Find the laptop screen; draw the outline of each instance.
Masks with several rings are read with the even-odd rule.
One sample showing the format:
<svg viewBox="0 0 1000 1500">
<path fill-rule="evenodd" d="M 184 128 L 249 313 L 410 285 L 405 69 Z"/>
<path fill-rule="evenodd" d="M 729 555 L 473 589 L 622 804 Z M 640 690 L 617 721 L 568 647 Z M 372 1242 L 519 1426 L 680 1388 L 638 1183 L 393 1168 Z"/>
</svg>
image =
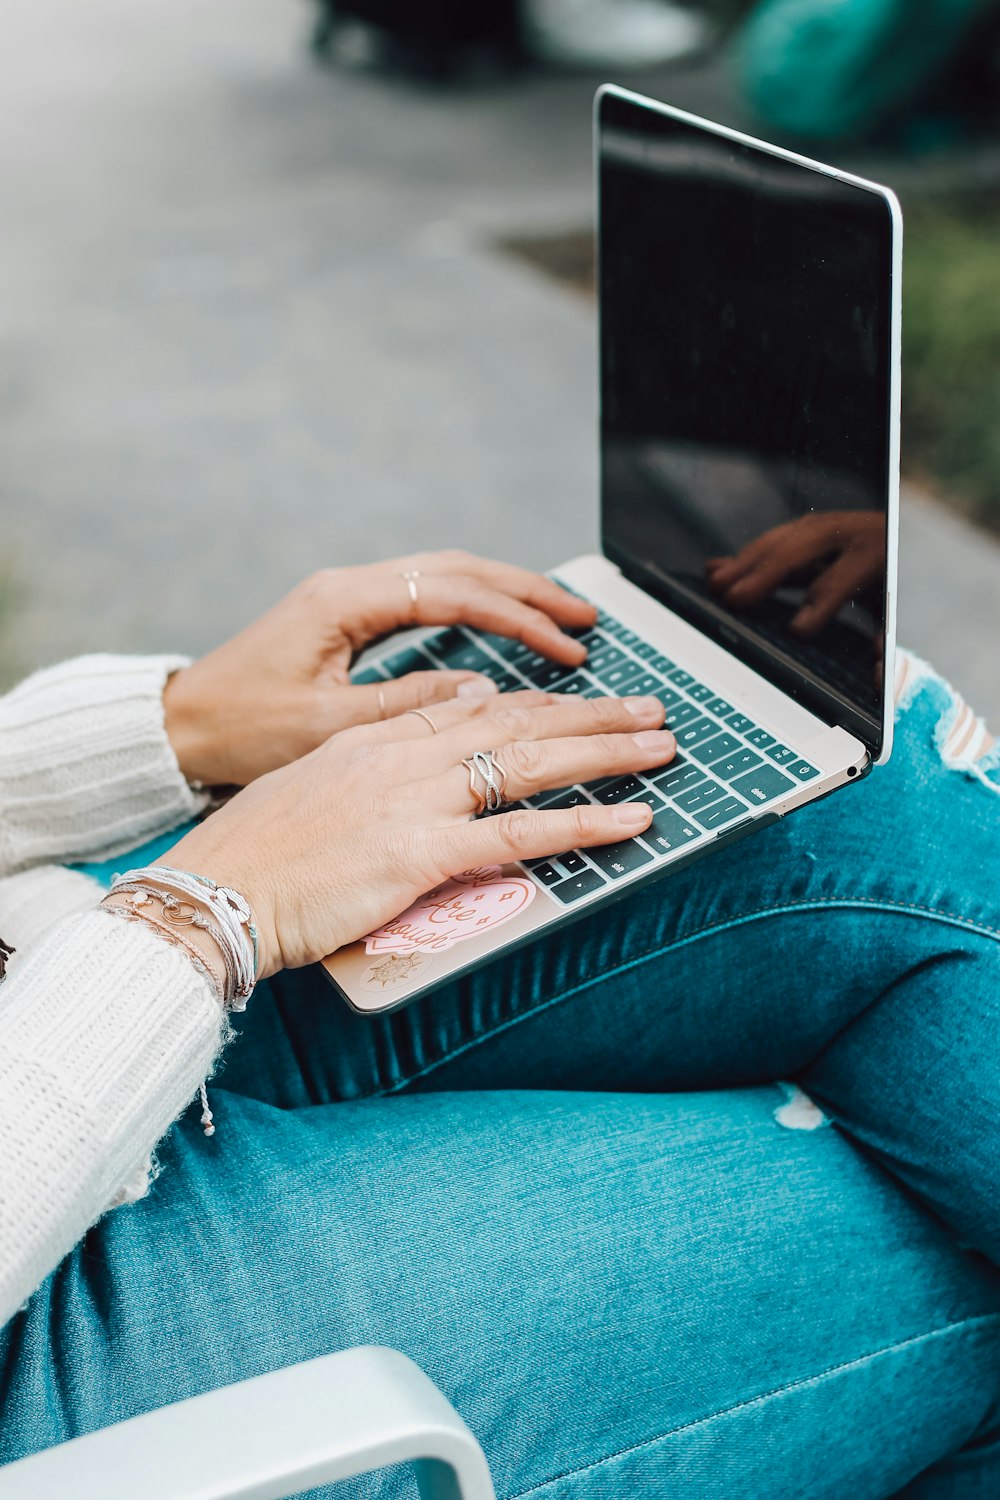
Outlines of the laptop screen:
<svg viewBox="0 0 1000 1500">
<path fill-rule="evenodd" d="M 602 539 L 605 552 L 630 578 L 829 721 L 844 724 L 878 755 L 882 737 L 890 498 L 893 222 L 886 196 L 683 118 L 609 91 L 600 98 L 598 128 L 602 447 Z"/>
</svg>

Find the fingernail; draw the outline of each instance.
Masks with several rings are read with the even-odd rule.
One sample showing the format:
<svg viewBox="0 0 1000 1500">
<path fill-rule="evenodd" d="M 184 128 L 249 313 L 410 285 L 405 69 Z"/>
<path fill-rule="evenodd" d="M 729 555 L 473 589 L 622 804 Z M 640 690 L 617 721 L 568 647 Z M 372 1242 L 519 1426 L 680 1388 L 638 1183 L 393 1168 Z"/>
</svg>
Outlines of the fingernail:
<svg viewBox="0 0 1000 1500">
<path fill-rule="evenodd" d="M 457 696 L 485 696 L 498 693 L 499 689 L 496 683 L 486 676 L 478 676 L 466 680 L 460 683 L 457 688 Z"/>
<path fill-rule="evenodd" d="M 667 730 L 648 730 L 633 734 L 633 741 L 641 749 L 667 750 L 674 744 L 674 736 Z"/>
<path fill-rule="evenodd" d="M 644 825 L 648 819 L 649 807 L 645 802 L 622 804 L 611 809 L 611 816 L 613 821 L 625 827 L 638 827 Z"/>
<path fill-rule="evenodd" d="M 651 697 L 629 697 L 621 700 L 627 713 L 637 717 L 645 718 L 659 706 L 659 700 Z"/>
</svg>

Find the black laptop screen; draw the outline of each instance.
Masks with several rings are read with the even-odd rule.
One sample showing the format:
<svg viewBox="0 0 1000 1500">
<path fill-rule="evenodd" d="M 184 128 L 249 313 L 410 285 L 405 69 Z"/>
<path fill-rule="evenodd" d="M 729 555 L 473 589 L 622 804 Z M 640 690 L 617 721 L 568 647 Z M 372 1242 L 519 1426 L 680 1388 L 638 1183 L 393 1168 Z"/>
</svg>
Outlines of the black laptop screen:
<svg viewBox="0 0 1000 1500">
<path fill-rule="evenodd" d="M 634 580 L 809 706 L 858 733 L 877 755 L 881 743 L 891 425 L 892 219 L 884 196 L 612 94 L 605 94 L 599 117 L 599 279 L 601 318 L 602 528 L 604 551 Z"/>
</svg>

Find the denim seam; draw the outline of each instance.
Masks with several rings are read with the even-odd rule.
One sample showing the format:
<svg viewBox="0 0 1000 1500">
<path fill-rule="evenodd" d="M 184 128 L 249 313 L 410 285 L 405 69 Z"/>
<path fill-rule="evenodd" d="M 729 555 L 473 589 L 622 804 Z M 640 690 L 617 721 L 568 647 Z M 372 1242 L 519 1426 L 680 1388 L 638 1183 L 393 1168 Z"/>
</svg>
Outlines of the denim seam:
<svg viewBox="0 0 1000 1500">
<path fill-rule="evenodd" d="M 995 1324 L 1000 1328 L 1000 1314 L 983 1314 L 956 1322 L 875 1350 L 817 1373 L 777 1387 L 633 1444 L 573 1469 L 561 1472 L 509 1496 L 507 1500 L 523 1500 L 567 1479 L 579 1476 L 721 1419 L 789 1394 L 819 1385 L 846 1372 L 859 1369 L 883 1357 L 894 1355 L 955 1333 L 979 1335 Z"/>
<path fill-rule="evenodd" d="M 594 984 L 619 975 L 646 962 L 653 956 L 675 951 L 707 936 L 718 934 L 754 921 L 805 910 L 851 909 L 869 907 L 891 915 L 917 915 L 947 925 L 952 925 L 1000 942 L 1000 929 L 989 928 L 964 918 L 913 903 L 885 902 L 871 897 L 809 899 L 766 908 L 707 926 L 670 942 L 656 944 L 622 963 L 584 980 L 546 1001 L 525 1009 L 503 1022 L 464 1041 L 415 1072 L 392 1084 L 372 1091 L 360 1098 L 378 1098 L 397 1092 L 488 1040 L 503 1033 L 523 1021 L 572 998 Z"/>
</svg>

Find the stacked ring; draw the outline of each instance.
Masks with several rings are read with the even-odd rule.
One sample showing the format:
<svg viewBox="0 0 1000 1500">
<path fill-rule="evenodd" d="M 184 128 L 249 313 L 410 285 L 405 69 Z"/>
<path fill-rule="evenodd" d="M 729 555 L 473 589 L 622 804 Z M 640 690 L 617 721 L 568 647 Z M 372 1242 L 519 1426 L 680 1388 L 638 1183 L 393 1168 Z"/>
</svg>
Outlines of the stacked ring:
<svg viewBox="0 0 1000 1500">
<path fill-rule="evenodd" d="M 497 812 L 504 802 L 508 774 L 491 751 L 477 751 L 461 762 L 470 772 L 470 790 L 476 802 L 476 815 Z"/>
</svg>

